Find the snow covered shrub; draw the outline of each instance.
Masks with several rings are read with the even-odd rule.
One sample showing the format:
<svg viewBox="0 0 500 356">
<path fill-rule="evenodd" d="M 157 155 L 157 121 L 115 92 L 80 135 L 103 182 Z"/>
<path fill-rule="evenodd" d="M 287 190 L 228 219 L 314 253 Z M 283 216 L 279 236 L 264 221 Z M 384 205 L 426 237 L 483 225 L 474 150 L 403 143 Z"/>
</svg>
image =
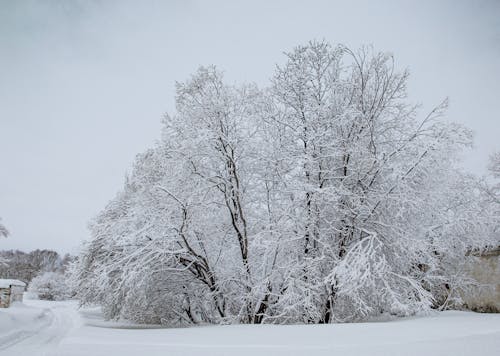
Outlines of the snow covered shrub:
<svg viewBox="0 0 500 356">
<path fill-rule="evenodd" d="M 324 323 L 362 320 L 382 314 L 408 315 L 427 310 L 436 305 L 436 290 L 450 282 L 457 289 L 463 282 L 447 266 L 457 266 L 469 248 L 483 244 L 490 228 L 479 207 L 469 188 L 471 183 L 456 167 L 460 151 L 472 143 L 469 130 L 441 119 L 447 104 L 446 100 L 423 118 L 406 97 L 407 71 L 398 72 L 392 56 L 366 47 L 355 52 L 343 46 L 332 46 L 324 42 L 312 42 L 287 54 L 287 62 L 276 69 L 270 87 L 262 90 L 253 85 L 226 85 L 220 72 L 213 67 L 202 67 L 190 80 L 177 84 L 176 113 L 165 117 L 160 143 L 138 156 L 121 192 L 110 202 L 91 224 L 91 240 L 85 245 L 76 269 L 77 292 L 82 304 L 101 303 L 107 317 L 172 324 L 209 323 Z"/>
<path fill-rule="evenodd" d="M 29 284 L 28 291 L 40 299 L 45 300 L 57 301 L 69 299 L 71 295 L 70 289 L 66 282 L 66 278 L 63 273 L 53 272 L 46 272 L 42 274 L 35 277 Z"/>
</svg>

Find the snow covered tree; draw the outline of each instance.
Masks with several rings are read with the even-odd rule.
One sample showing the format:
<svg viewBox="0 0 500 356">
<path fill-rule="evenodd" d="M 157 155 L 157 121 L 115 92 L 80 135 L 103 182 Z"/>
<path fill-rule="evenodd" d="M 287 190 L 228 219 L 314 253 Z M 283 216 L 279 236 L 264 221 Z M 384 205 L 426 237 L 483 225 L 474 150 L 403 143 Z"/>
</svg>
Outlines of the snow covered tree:
<svg viewBox="0 0 500 356">
<path fill-rule="evenodd" d="M 469 130 L 443 120 L 446 101 L 422 117 L 417 106 L 408 102 L 406 92 L 408 71 L 398 71 L 391 55 L 377 52 L 368 46 L 356 51 L 322 42 L 311 42 L 288 53 L 286 64 L 278 66 L 270 87 L 262 90 L 253 85 L 229 86 L 215 67 L 203 67 L 186 82 L 177 84 L 176 114 L 164 116 L 162 137 L 156 146 L 138 156 L 122 190 L 91 223 L 91 237 L 71 270 L 80 302 L 101 304 L 107 317 L 166 324 L 215 323 L 321 323 L 362 320 L 385 313 L 405 316 L 448 303 L 451 293 L 441 291 L 458 289 L 468 282 L 458 277 L 457 260 L 487 239 L 490 217 L 480 217 L 482 210 L 474 179 L 456 169 L 460 151 L 472 143 Z"/>
<path fill-rule="evenodd" d="M 63 261 L 56 251 L 48 250 L 41 250 L 37 249 L 28 253 L 17 250 L 10 250 L 0 251 L 0 258 L 3 258 L 4 263 L 0 268 L 0 278 L 10 278 L 19 279 L 27 283 L 28 283 L 36 276 L 44 272 L 63 272 L 68 261 Z"/>
<path fill-rule="evenodd" d="M 9 236 L 9 232 L 5 226 L 0 222 L 0 237 L 5 237 Z M 0 220 L 1 222 L 1 217 Z"/>
<path fill-rule="evenodd" d="M 70 291 L 69 287 L 66 282 L 66 277 L 62 273 L 54 272 L 45 272 L 35 277 L 30 283 L 29 286 L 28 291 L 36 295 L 39 299 L 57 301 L 69 299 L 70 295 Z"/>
<path fill-rule="evenodd" d="M 490 156 L 490 161 L 488 167 L 492 180 L 494 181 L 489 188 L 487 192 L 492 201 L 496 203 L 497 209 L 498 214 L 498 208 L 500 205 L 500 152 L 496 152 Z"/>
<path fill-rule="evenodd" d="M 234 88 L 223 84 L 221 75 L 213 68 L 202 68 L 190 81 L 178 85 L 178 115 L 165 117 L 162 144 L 138 157 L 132 175 L 128 179 L 123 193 L 118 196 L 98 218 L 92 227 L 94 237 L 81 260 L 83 271 L 92 270 L 92 276 L 82 275 L 81 280 L 95 286 L 103 286 L 103 292 L 93 295 L 95 288 L 80 287 L 91 294 L 82 297 L 83 302 L 100 302 L 111 307 L 105 311 L 113 318 L 127 312 L 124 308 L 116 309 L 115 305 L 127 305 L 116 301 L 127 300 L 127 294 L 147 278 L 153 278 L 167 289 L 172 288 L 172 310 L 193 322 L 214 321 L 229 319 L 244 322 L 258 322 L 256 313 L 264 308 L 259 290 L 253 298 L 255 277 L 249 262 L 249 234 L 256 230 L 261 220 L 252 219 L 250 208 L 254 203 L 248 194 L 256 182 L 256 173 L 250 169 L 258 162 L 254 150 L 259 130 L 251 119 L 255 115 L 254 99 L 261 95 L 253 86 Z M 108 291 L 123 287 L 124 294 L 113 294 L 113 299 L 108 301 Z M 163 303 L 167 291 L 157 303 Z M 146 273 L 134 273 L 138 268 Z M 185 294 L 179 294 L 179 285 Z"/>
<path fill-rule="evenodd" d="M 483 214 L 483 216 L 488 216 L 491 223 L 491 237 L 489 240 L 489 248 L 500 248 L 500 152 L 495 152 L 490 157 L 489 163 L 488 165 L 489 177 L 490 182 L 483 182 L 482 188 L 483 196 L 482 204 L 485 208 L 488 214 Z"/>
<path fill-rule="evenodd" d="M 446 106 L 445 101 L 419 121 L 415 107 L 406 102 L 407 72 L 397 73 L 392 57 L 365 47 L 356 53 L 342 46 L 334 47 L 322 42 L 313 42 L 289 52 L 287 65 L 279 67 L 273 82 L 273 91 L 281 111 L 276 122 L 288 136 L 284 159 L 290 161 L 289 178 L 294 189 L 293 201 L 303 208 L 296 210 L 297 238 L 303 236 L 302 249 L 297 249 L 297 259 L 303 262 L 296 265 L 293 278 L 287 278 L 294 286 L 286 289 L 286 293 L 295 293 L 290 298 L 299 302 L 300 313 L 313 322 L 329 322 L 333 319 L 350 320 L 384 312 L 407 314 L 426 309 L 431 305 L 432 297 L 422 284 L 421 279 L 431 277 L 417 266 L 435 264 L 432 251 L 426 247 L 428 230 L 439 211 L 440 192 L 447 179 L 441 172 L 450 172 L 456 152 L 471 141 L 469 132 L 460 126 L 443 122 L 440 118 Z"/>
<path fill-rule="evenodd" d="M 9 232 L 5 226 L 0 222 L 0 237 L 7 237 L 9 236 Z M 0 266 L 6 266 L 8 261 L 4 258 L 0 256 Z M 1 217 L 0 220 L 1 222 Z"/>
</svg>

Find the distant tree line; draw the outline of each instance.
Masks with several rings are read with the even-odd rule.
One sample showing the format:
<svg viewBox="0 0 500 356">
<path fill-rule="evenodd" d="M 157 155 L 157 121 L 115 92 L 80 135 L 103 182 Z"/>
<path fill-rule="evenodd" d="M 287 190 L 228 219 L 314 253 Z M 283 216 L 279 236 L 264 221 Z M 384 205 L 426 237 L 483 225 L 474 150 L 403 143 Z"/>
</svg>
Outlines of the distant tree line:
<svg viewBox="0 0 500 356">
<path fill-rule="evenodd" d="M 38 249 L 30 252 L 25 252 L 18 250 L 8 250 L 0 251 L 0 259 L 3 263 L 0 263 L 0 278 L 17 279 L 29 284 L 35 277 L 46 272 L 52 272 L 63 273 L 67 270 L 68 264 L 74 259 L 68 254 L 61 256 L 57 251 L 43 249 L 43 250 Z"/>
</svg>

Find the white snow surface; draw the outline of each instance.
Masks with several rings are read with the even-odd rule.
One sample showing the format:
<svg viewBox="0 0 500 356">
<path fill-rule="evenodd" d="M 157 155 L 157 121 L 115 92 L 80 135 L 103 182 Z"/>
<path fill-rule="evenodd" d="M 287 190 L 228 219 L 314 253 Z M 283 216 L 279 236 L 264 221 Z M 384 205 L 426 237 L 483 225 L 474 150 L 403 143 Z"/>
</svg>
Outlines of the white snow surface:
<svg viewBox="0 0 500 356">
<path fill-rule="evenodd" d="M 98 314 L 98 309 L 77 312 L 76 302 L 51 302 L 27 300 L 24 304 L 16 303 L 13 307 L 0 310 L 0 355 L 44 355 L 48 356 L 111 355 L 129 356 L 174 355 L 192 356 L 197 355 L 309 355 L 340 355 L 344 356 L 359 355 L 426 355 L 430 356 L 445 355 L 468 355 L 495 356 L 500 355 L 500 314 L 482 314 L 458 311 L 437 313 L 431 316 L 400 319 L 395 321 L 348 324 L 318 325 L 247 325 L 205 326 L 186 328 L 162 328 L 144 327 L 121 323 L 105 322 Z"/>
<path fill-rule="evenodd" d="M 23 282 L 15 279 L 0 279 L 0 288 L 8 288 L 13 285 L 16 286 L 26 287 L 26 283 Z"/>
<path fill-rule="evenodd" d="M 0 355 L 50 355 L 52 350 L 56 349 L 61 340 L 65 337 L 69 330 L 76 329 L 81 322 L 81 319 L 76 309 L 77 304 L 74 302 L 50 302 L 34 300 L 26 300 L 24 303 L 14 302 L 10 308 L 0 309 Z"/>
</svg>

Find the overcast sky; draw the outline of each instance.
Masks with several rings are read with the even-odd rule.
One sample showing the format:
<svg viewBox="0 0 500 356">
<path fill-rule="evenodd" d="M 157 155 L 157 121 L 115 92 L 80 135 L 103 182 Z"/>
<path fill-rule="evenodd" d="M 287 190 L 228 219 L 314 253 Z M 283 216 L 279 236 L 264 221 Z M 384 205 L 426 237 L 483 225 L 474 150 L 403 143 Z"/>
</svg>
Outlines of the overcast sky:
<svg viewBox="0 0 500 356">
<path fill-rule="evenodd" d="M 500 1 L 310 1 L 78 1 L 60 0 L 20 1 L 0 0 L 0 216 L 12 235 L 0 242 L 0 249 L 20 249 L 49 248 L 64 252 L 75 252 L 80 242 L 88 236 L 87 223 L 118 191 L 135 155 L 150 146 L 159 138 L 160 118 L 165 111 L 173 112 L 174 82 L 184 80 L 201 65 L 214 64 L 223 69 L 231 82 L 253 81 L 265 86 L 276 64 L 284 61 L 282 52 L 315 38 L 354 47 L 372 43 L 376 49 L 393 52 L 399 68 L 410 68 L 410 98 L 428 108 L 449 96 L 451 105 L 447 117 L 468 126 L 476 132 L 476 148 L 466 155 L 465 168 L 484 174 L 488 155 L 500 147 Z"/>
</svg>

